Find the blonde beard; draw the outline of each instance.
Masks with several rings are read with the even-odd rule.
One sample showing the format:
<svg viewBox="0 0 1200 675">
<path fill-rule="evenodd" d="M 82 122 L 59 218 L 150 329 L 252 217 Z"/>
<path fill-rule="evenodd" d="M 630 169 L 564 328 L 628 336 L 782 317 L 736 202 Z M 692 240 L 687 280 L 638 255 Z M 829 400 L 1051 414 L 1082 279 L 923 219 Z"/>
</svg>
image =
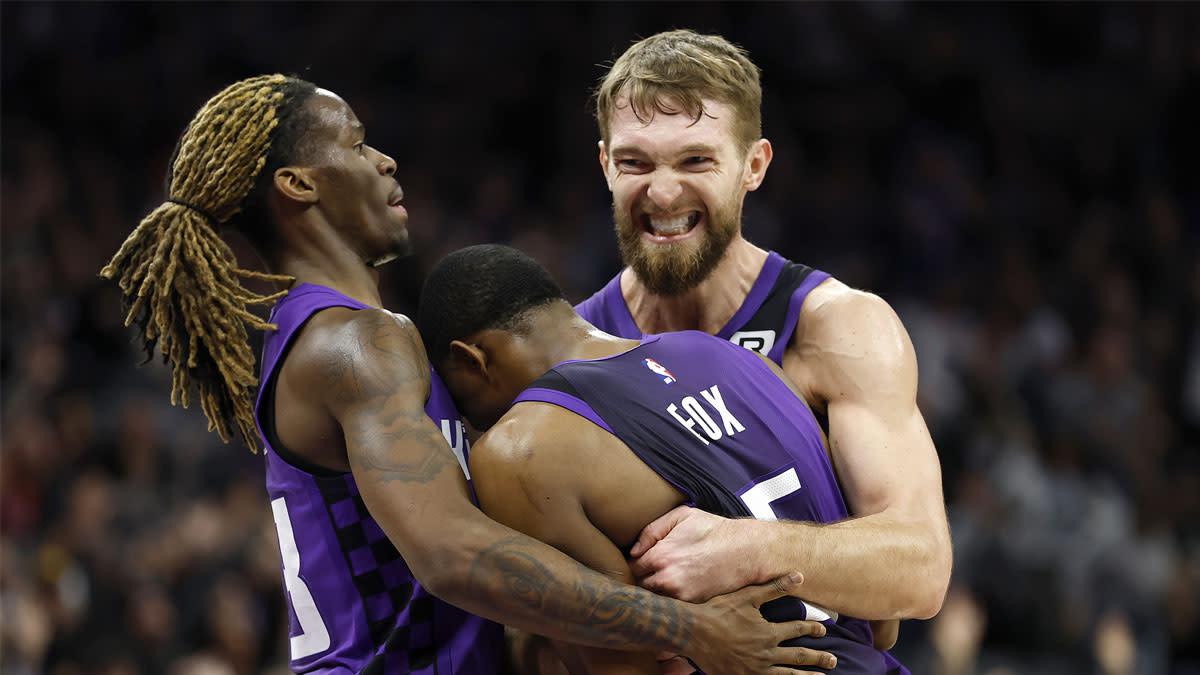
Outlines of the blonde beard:
<svg viewBox="0 0 1200 675">
<path fill-rule="evenodd" d="M 709 277 L 716 268 L 728 247 L 741 228 L 740 203 L 732 208 L 723 205 L 719 211 L 710 211 L 708 222 L 698 246 L 687 242 L 660 244 L 647 244 L 642 239 L 642 228 L 634 223 L 628 211 L 619 211 L 614 204 L 614 227 L 623 264 L 631 268 L 645 287 L 653 294 L 670 297 L 681 295 L 693 289 Z"/>
</svg>

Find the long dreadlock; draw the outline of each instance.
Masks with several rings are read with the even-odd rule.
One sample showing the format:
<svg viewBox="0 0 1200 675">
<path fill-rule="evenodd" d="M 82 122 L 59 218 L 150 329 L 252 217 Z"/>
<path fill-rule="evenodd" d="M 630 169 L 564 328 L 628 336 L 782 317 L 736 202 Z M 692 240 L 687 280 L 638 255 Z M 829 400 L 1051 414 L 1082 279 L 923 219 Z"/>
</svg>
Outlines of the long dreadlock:
<svg viewBox="0 0 1200 675">
<path fill-rule="evenodd" d="M 253 305 L 271 305 L 288 291 L 261 296 L 241 286 L 243 277 L 290 284 L 292 277 L 240 269 L 231 248 L 218 235 L 217 227 L 234 222 L 253 228 L 266 216 L 261 195 L 270 184 L 270 173 L 290 159 L 298 139 L 297 122 L 304 103 L 316 88 L 309 82 L 276 74 L 251 78 L 232 84 L 214 96 L 197 112 L 178 142 L 167 178 L 167 200 L 145 217 L 99 274 L 106 279 L 117 279 L 129 310 L 124 324 L 137 324 L 149 359 L 156 343 L 173 370 L 171 404 L 189 406 L 191 388 L 197 387 L 209 426 L 227 443 L 236 424 L 243 441 L 256 453 L 258 442 L 252 402 L 258 383 L 255 373 L 255 356 L 247 338 L 247 326 L 256 330 L 275 329 L 248 308 Z"/>
</svg>

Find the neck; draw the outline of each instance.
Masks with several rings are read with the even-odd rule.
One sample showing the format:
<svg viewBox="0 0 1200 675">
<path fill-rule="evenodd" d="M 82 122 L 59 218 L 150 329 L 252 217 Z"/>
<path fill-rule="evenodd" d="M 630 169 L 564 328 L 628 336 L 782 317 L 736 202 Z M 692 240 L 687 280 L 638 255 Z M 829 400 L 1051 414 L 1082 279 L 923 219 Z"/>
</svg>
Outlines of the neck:
<svg viewBox="0 0 1200 675">
<path fill-rule="evenodd" d="M 699 330 L 712 334 L 719 333 L 745 301 L 767 258 L 768 253 L 738 235 L 730 244 L 710 276 L 694 288 L 678 296 L 655 295 L 647 289 L 631 268 L 623 270 L 620 282 L 622 294 L 639 329 L 644 333 L 655 333 L 683 330 Z"/>
<path fill-rule="evenodd" d="M 633 349 L 640 341 L 620 338 L 601 331 L 578 315 L 569 304 L 557 303 L 536 318 L 530 334 L 530 353 L 539 354 L 541 370 L 545 371 L 559 363 L 570 360 L 586 360 L 609 357 Z"/>
<path fill-rule="evenodd" d="M 268 263 L 273 270 L 295 278 L 295 283 L 309 283 L 329 287 L 368 305 L 381 308 L 382 302 L 379 290 L 379 271 L 365 262 L 360 254 L 356 251 L 330 227 L 308 222 L 302 222 L 284 228 L 288 235 L 276 255 Z"/>
</svg>

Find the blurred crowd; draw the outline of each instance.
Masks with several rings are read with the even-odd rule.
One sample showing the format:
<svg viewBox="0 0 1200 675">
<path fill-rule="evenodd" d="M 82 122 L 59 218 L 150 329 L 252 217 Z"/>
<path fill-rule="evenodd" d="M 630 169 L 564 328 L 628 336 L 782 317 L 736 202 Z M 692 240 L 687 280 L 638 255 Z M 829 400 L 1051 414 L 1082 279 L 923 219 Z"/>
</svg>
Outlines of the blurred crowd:
<svg viewBox="0 0 1200 675">
<path fill-rule="evenodd" d="M 443 252 L 485 240 L 514 244 L 548 265 L 574 301 L 599 288 L 619 267 L 587 94 L 608 63 L 635 39 L 675 26 L 720 33 L 746 47 L 764 72 L 764 131 L 776 150 L 764 187 L 746 199 L 747 238 L 885 297 L 910 330 L 921 366 L 920 403 L 939 450 L 955 551 L 953 586 L 938 618 L 904 623 L 895 653 L 917 674 L 1200 674 L 1200 74 L 1200 5 L 1185 3 L 579 3 L 489 4 L 4 2 L 0 8 L 3 83 L 0 278 L 2 425 L 0 464 L 0 670 L 15 675 L 284 673 L 287 631 L 276 542 L 258 457 L 207 432 L 201 411 L 170 407 L 166 368 L 134 345 L 115 288 L 96 274 L 140 218 L 163 199 L 162 177 L 175 140 L 199 104 L 229 82 L 264 71 L 297 73 L 344 96 L 368 127 L 368 142 L 397 158 L 416 254 L 384 270 L 385 294 L 393 309 L 412 313 L 423 273 Z M 243 265 L 257 262 L 234 240 Z"/>
</svg>

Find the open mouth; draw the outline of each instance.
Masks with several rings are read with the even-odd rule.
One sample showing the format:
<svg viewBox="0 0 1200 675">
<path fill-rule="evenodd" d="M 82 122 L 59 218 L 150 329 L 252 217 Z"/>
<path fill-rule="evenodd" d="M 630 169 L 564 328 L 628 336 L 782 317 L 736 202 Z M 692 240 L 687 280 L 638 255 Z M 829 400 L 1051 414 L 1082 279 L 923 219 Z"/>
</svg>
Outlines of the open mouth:
<svg viewBox="0 0 1200 675">
<path fill-rule="evenodd" d="M 682 236 L 691 232 L 700 221 L 700 212 L 692 211 L 684 214 L 653 216 L 647 214 L 640 217 L 639 221 L 643 231 L 655 237 L 668 239 Z"/>
</svg>

